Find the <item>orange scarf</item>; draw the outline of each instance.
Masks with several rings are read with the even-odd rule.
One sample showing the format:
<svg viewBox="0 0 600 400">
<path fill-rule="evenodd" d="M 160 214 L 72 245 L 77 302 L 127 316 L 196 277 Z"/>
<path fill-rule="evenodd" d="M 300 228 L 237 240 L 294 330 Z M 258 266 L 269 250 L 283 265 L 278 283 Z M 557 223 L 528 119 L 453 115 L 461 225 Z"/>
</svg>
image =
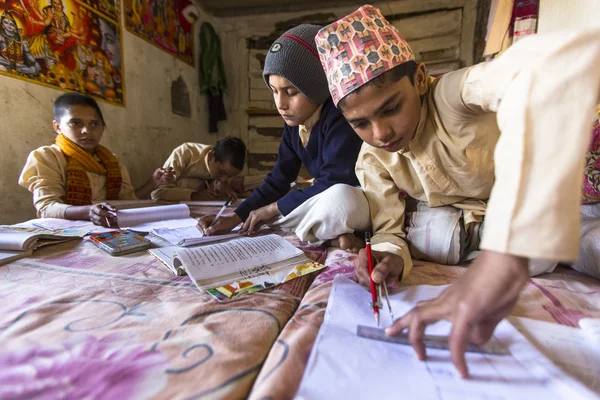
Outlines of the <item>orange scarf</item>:
<svg viewBox="0 0 600 400">
<path fill-rule="evenodd" d="M 67 159 L 67 191 L 65 203 L 71 205 L 89 205 L 92 201 L 92 194 L 90 182 L 85 171 L 103 175 L 107 175 L 107 199 L 110 200 L 118 199 L 122 181 L 119 164 L 117 159 L 106 147 L 99 145 L 96 146 L 95 153 L 100 159 L 101 163 L 96 160 L 92 155 L 78 146 L 62 134 L 58 134 L 55 143 L 65 155 Z"/>
</svg>

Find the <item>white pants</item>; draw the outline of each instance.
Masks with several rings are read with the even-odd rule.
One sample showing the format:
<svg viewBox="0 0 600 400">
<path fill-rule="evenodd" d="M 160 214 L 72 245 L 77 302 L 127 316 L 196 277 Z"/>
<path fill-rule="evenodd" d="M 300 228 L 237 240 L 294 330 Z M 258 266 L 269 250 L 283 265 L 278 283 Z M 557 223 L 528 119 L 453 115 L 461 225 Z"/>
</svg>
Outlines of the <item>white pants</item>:
<svg viewBox="0 0 600 400">
<path fill-rule="evenodd" d="M 463 210 L 452 206 L 446 206 L 431 208 L 422 202 L 418 202 L 415 211 L 407 213 L 407 217 L 405 225 L 407 233 L 407 239 L 411 253 L 414 258 L 446 265 L 454 265 L 468 261 L 472 261 L 479 253 L 478 249 L 482 232 L 482 224 L 473 222 L 465 226 L 463 219 Z M 557 261 L 549 260 L 529 260 L 529 276 L 533 276 L 552 272 L 557 265 Z M 597 239 L 600 243 L 600 224 L 599 222 Z"/>
<path fill-rule="evenodd" d="M 572 268 L 584 274 L 600 279 L 600 203 L 589 205 L 583 205 L 581 211 L 581 233 L 579 253 L 579 258 L 572 266 Z"/>
<path fill-rule="evenodd" d="M 362 189 L 343 184 L 336 184 L 323 192 L 309 199 L 287 215 L 274 222 L 273 226 L 280 229 L 294 232 L 302 241 L 316 242 L 334 239 L 343 234 L 352 233 L 356 231 L 367 231 L 371 229 L 369 206 Z"/>
</svg>

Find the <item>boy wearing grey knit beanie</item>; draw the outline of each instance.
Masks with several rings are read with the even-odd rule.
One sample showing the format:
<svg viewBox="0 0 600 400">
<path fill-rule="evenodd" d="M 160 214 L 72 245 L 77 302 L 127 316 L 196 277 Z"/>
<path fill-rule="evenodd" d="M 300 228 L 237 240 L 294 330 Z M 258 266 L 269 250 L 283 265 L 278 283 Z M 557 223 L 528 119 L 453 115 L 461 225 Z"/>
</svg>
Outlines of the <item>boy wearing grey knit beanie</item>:
<svg viewBox="0 0 600 400">
<path fill-rule="evenodd" d="M 340 247 L 357 250 L 362 242 L 352 233 L 369 229 L 370 223 L 367 200 L 358 185 L 354 168 L 362 142 L 334 105 L 329 94 L 327 80 L 319 59 L 314 38 L 321 27 L 315 25 L 303 24 L 287 31 L 272 44 L 266 57 L 263 75 L 265 82 L 273 94 L 276 106 L 285 123 L 277 161 L 271 173 L 267 175 L 263 184 L 230 215 L 221 217 L 211 226 L 215 216 L 205 216 L 199 220 L 199 226 L 207 235 L 228 231 L 244 221 L 240 233 L 252 233 L 266 223 L 274 223 L 278 228 L 293 231 L 303 240 L 312 241 L 335 240 Z M 311 187 L 290 192 L 290 186 L 297 178 L 302 164 L 308 169 L 315 181 Z"/>
</svg>

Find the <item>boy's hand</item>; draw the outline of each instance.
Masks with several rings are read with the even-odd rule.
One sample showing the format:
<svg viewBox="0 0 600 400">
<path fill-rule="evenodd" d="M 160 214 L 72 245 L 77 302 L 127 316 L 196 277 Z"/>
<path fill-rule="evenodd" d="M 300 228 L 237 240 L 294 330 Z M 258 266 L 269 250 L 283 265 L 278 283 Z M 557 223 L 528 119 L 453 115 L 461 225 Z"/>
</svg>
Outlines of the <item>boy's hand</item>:
<svg viewBox="0 0 600 400">
<path fill-rule="evenodd" d="M 215 219 L 216 215 L 206 215 L 198 219 L 197 227 L 201 231 L 206 235 L 210 235 L 229 232 L 243 221 L 241 219 L 237 214 L 233 213 L 232 215 L 221 215 L 214 225 L 210 226 Z"/>
<path fill-rule="evenodd" d="M 376 284 L 380 284 L 384 282 L 390 287 L 398 287 L 404 266 L 403 258 L 393 253 L 372 251 L 374 264 L 372 277 Z M 370 282 L 369 273 L 367 253 L 366 249 L 360 249 L 358 257 L 355 261 L 355 274 L 360 284 L 366 287 L 370 287 Z"/>
<path fill-rule="evenodd" d="M 90 207 L 88 215 L 89 215 L 89 220 L 93 222 L 96 225 L 103 226 L 108 228 L 113 227 L 118 229 L 117 219 L 116 215 L 117 209 L 108 203 L 100 203 L 94 205 Z"/>
<path fill-rule="evenodd" d="M 426 355 L 423 339 L 423 334 L 426 326 L 442 319 L 450 320 L 453 324 L 449 339 L 452 361 L 463 378 L 469 377 L 464 355 L 467 343 L 483 344 L 489 340 L 496 326 L 513 308 L 522 289 L 529 278 L 528 263 L 526 258 L 483 250 L 465 274 L 455 283 L 443 292 L 438 298 L 420 303 L 406 315 L 395 321 L 393 325 L 386 329 L 386 334 L 395 335 L 408 328 L 410 341 L 419 359 L 424 360 Z"/>
<path fill-rule="evenodd" d="M 240 234 L 245 233 L 253 234 L 256 229 L 261 227 L 265 223 L 269 222 L 281 214 L 280 213 L 276 202 L 258 209 L 251 212 L 248 217 L 244 224 L 240 230 Z"/>
<path fill-rule="evenodd" d="M 174 184 L 176 179 L 175 174 L 173 168 L 169 167 L 167 168 L 159 168 L 155 170 L 152 176 L 152 180 L 153 180 L 156 186 Z"/>
</svg>

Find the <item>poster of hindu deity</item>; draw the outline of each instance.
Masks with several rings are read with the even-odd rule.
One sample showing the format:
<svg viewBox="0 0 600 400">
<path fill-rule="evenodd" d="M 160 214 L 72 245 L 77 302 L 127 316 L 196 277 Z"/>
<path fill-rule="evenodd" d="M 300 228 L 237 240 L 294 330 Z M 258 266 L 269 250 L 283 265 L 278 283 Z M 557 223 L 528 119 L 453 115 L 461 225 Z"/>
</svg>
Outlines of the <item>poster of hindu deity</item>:
<svg viewBox="0 0 600 400">
<path fill-rule="evenodd" d="M 9 76 L 67 91 L 77 91 L 114 104 L 124 105 L 125 98 L 124 93 L 121 34 L 119 23 L 119 0 L 0 0 L 0 74 Z"/>
<path fill-rule="evenodd" d="M 190 4 L 189 0 L 124 0 L 125 10 L 125 26 L 127 30 L 191 65 L 194 65 L 193 50 L 193 38 L 189 23 L 185 21 L 186 7 Z"/>
</svg>

